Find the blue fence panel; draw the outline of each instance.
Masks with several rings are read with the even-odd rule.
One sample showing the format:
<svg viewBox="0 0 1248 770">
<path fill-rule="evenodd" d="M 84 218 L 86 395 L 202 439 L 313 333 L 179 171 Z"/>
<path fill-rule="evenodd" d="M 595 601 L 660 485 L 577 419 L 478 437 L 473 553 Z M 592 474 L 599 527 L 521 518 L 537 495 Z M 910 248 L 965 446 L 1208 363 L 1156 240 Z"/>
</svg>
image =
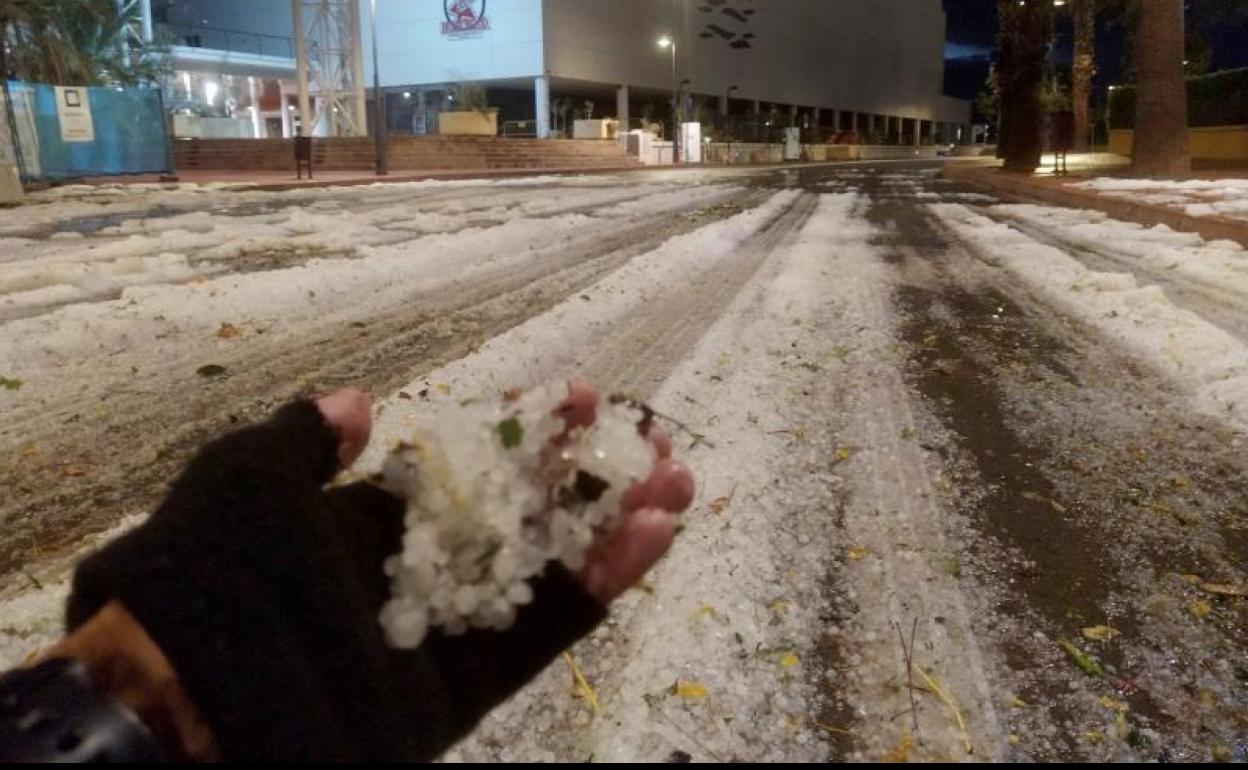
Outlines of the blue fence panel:
<svg viewBox="0 0 1248 770">
<path fill-rule="evenodd" d="M 87 91 L 95 139 L 89 142 L 62 142 L 55 89 L 50 85 L 9 82 L 15 108 L 29 110 L 28 120 L 33 124 L 37 148 L 23 147 L 24 153 L 37 152 L 38 163 L 25 163 L 27 178 L 52 181 L 94 176 L 153 173 L 172 173 L 169 140 L 160 92 L 153 88 L 122 88 L 92 87 L 81 90 Z"/>
</svg>

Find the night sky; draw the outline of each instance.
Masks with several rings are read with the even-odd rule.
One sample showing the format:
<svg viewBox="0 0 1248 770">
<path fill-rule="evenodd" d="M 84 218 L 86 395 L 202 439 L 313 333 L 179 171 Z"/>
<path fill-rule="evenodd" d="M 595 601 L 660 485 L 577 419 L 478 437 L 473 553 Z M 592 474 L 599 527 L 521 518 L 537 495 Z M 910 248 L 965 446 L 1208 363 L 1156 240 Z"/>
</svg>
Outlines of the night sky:
<svg viewBox="0 0 1248 770">
<path fill-rule="evenodd" d="M 982 89 L 996 45 L 996 0 L 943 0 L 947 14 L 946 77 L 946 93 L 959 98 L 972 99 Z M 1202 24 L 1201 28 L 1212 49 L 1213 57 L 1211 71 L 1248 66 L 1248 17 L 1234 23 Z M 1118 27 L 1103 27 L 1098 30 L 1097 69 L 1096 86 L 1102 88 L 1122 81 L 1124 31 Z M 1060 65 L 1068 66 L 1071 59 L 1072 33 L 1069 17 L 1064 15 L 1059 20 L 1053 58 Z M 1189 13 L 1199 11 L 1200 0 L 1188 0 Z"/>
</svg>

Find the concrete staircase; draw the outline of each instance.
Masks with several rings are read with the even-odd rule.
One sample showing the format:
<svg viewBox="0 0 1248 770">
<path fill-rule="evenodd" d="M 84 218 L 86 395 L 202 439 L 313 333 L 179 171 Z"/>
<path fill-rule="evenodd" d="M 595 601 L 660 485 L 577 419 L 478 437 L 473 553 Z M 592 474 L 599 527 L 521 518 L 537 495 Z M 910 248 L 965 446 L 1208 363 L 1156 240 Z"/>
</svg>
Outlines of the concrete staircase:
<svg viewBox="0 0 1248 770">
<path fill-rule="evenodd" d="M 506 170 L 605 169 L 640 167 L 640 163 L 626 153 L 618 142 L 606 140 L 562 140 L 506 139 L 498 137 L 427 137 L 400 136 L 388 138 L 389 168 L 394 171 L 502 171 Z M 175 166 L 180 170 L 197 169 L 295 172 L 293 139 L 178 139 L 173 142 Z M 373 141 L 368 138 L 330 138 L 313 140 L 314 169 L 329 171 L 366 171 L 374 168 Z"/>
</svg>

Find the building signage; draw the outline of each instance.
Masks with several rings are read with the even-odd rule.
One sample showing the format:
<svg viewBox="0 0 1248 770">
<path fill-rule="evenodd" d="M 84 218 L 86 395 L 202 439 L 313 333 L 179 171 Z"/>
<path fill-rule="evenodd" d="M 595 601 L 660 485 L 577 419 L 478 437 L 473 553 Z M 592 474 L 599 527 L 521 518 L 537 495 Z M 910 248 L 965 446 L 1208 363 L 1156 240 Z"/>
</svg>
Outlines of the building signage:
<svg viewBox="0 0 1248 770">
<path fill-rule="evenodd" d="M 443 0 L 446 20 L 442 24 L 442 34 L 456 39 L 472 37 L 476 37 L 490 29 L 489 20 L 486 16 L 486 0 Z"/>
<path fill-rule="evenodd" d="M 62 141 L 67 143 L 84 142 L 93 142 L 95 138 L 87 88 L 67 87 L 55 87 L 55 97 Z"/>
</svg>

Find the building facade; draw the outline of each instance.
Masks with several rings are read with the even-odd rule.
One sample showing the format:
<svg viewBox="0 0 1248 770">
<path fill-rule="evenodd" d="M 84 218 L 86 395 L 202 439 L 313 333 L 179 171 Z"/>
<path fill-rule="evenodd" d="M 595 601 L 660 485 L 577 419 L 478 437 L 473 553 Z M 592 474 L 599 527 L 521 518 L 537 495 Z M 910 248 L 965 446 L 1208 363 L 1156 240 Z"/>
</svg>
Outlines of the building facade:
<svg viewBox="0 0 1248 770">
<path fill-rule="evenodd" d="M 399 133 L 435 132 L 437 113 L 453 108 L 464 86 L 483 86 L 505 132 L 561 136 L 577 117 L 617 117 L 623 126 L 657 125 L 668 131 L 677 120 L 698 120 L 730 136 L 795 124 L 826 137 L 899 144 L 957 140 L 971 120 L 970 103 L 943 96 L 945 18 L 941 0 L 375 0 L 379 71 L 388 129 Z M 300 119 L 292 7 L 308 0 L 150 0 L 163 6 L 156 19 L 181 37 L 174 56 L 181 88 L 192 102 L 218 97 L 217 109 L 224 111 L 224 81 L 211 88 L 215 76 L 228 77 L 232 102 L 257 128 L 256 135 L 291 135 Z M 364 83 L 373 83 L 370 1 L 357 1 Z"/>
<path fill-rule="evenodd" d="M 593 104 L 597 115 L 614 115 L 630 125 L 652 119 L 670 120 L 673 91 L 683 118 L 760 116 L 761 123 L 792 123 L 896 143 L 952 138 L 971 120 L 969 103 L 943 96 L 945 17 L 940 0 L 542 0 L 378 0 L 381 84 L 412 97 L 431 87 L 451 94 L 456 83 L 488 85 L 513 112 L 525 112 L 507 92 L 531 93 L 531 115 L 540 136 L 562 129 L 560 118 L 570 100 L 574 114 Z M 656 44 L 662 37 L 675 44 L 664 49 Z"/>
</svg>

